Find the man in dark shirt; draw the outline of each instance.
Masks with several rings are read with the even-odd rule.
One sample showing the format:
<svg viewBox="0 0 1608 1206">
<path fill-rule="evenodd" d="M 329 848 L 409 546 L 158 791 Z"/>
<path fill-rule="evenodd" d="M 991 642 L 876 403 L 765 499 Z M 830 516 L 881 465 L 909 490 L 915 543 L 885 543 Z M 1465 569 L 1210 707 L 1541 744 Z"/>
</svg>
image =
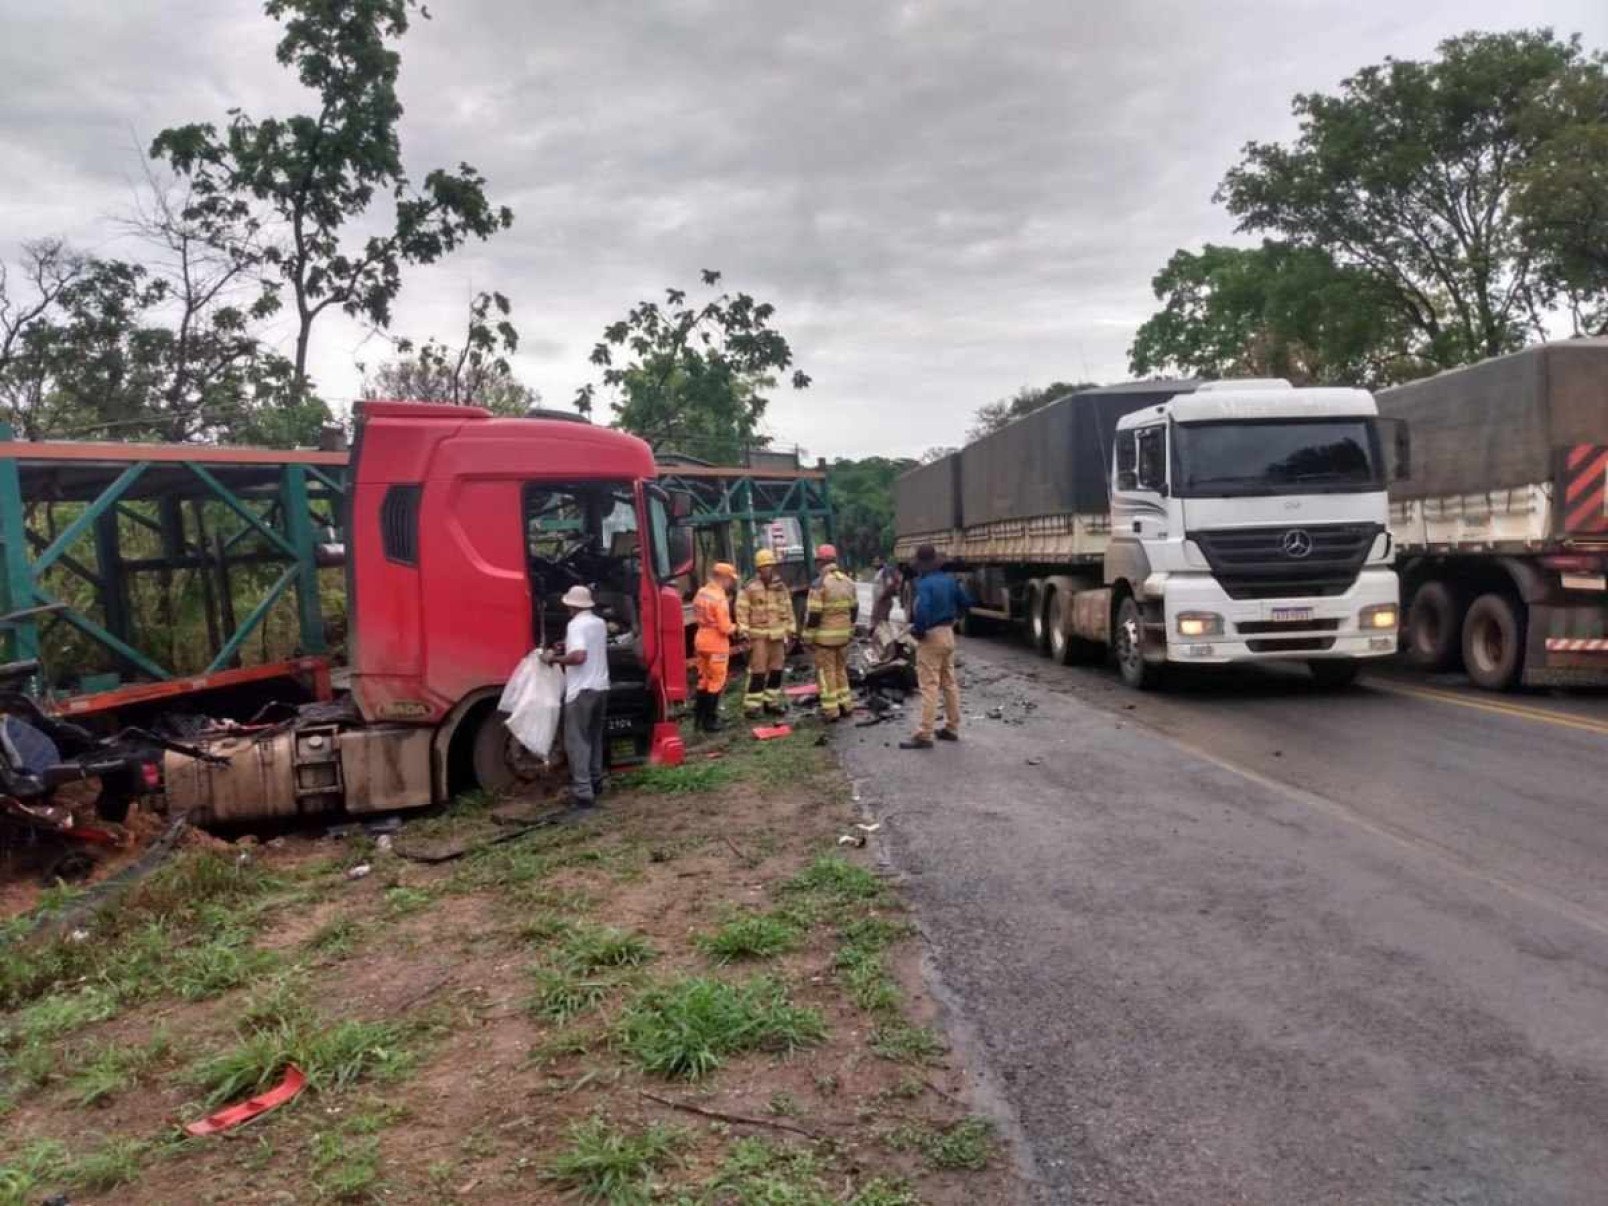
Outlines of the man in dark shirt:
<svg viewBox="0 0 1608 1206">
<path fill-rule="evenodd" d="M 917 639 L 917 672 L 922 698 L 922 723 L 914 736 L 900 744 L 902 749 L 932 749 L 940 694 L 943 696 L 946 726 L 935 733 L 938 740 L 959 741 L 960 711 L 959 689 L 954 675 L 955 625 L 971 603 L 961 585 L 949 574 L 942 571 L 936 550 L 929 544 L 917 549 L 915 567 L 918 574 L 912 618 L 912 633 Z"/>
</svg>

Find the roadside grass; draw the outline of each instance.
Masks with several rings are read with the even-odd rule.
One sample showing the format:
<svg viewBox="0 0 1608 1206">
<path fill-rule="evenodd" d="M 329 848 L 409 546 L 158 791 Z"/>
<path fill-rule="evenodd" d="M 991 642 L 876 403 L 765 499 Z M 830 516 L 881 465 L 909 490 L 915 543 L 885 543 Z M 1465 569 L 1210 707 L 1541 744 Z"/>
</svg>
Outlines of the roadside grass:
<svg viewBox="0 0 1608 1206">
<path fill-rule="evenodd" d="M 914 1190 L 900 1178 L 875 1177 L 848 1196 L 833 1191 L 827 1180 L 832 1170 L 831 1145 L 810 1146 L 777 1144 L 757 1137 L 736 1139 L 716 1175 L 701 1187 L 697 1196 L 678 1197 L 677 1202 L 731 1202 L 754 1206 L 921 1206 Z"/>
<path fill-rule="evenodd" d="M 552 1160 L 546 1175 L 584 1201 L 623 1206 L 651 1201 L 655 1195 L 654 1175 L 671 1166 L 686 1138 L 684 1132 L 657 1124 L 635 1131 L 624 1131 L 610 1124 L 600 1113 L 569 1126 L 567 1147 Z"/>
<path fill-rule="evenodd" d="M 174 1055 L 174 1046 L 166 1031 L 159 1029 L 142 1044 L 132 1045 L 119 1041 L 103 1043 L 92 1048 L 68 1082 L 67 1090 L 75 1104 L 81 1107 L 93 1106 L 129 1089 Z"/>
<path fill-rule="evenodd" d="M 343 959 L 353 953 L 364 933 L 364 926 L 352 917 L 340 917 L 324 925 L 310 937 L 304 945 L 304 949 L 315 957 L 332 960 Z"/>
<path fill-rule="evenodd" d="M 981 1118 L 967 1118 L 944 1127 L 938 1127 L 922 1124 L 906 1124 L 886 1134 L 883 1141 L 891 1148 L 898 1151 L 916 1150 L 930 1167 L 939 1170 L 963 1170 L 980 1171 L 988 1166 L 993 1157 L 996 1143 L 992 1124 Z"/>
<path fill-rule="evenodd" d="M 751 913 L 732 917 L 711 933 L 695 936 L 694 943 L 704 954 L 717 964 L 725 964 L 740 960 L 767 959 L 797 949 L 803 937 L 800 927 L 786 917 L 765 913 Z"/>
<path fill-rule="evenodd" d="M 559 947 L 559 958 L 569 968 L 579 972 L 588 972 L 611 968 L 637 967 L 649 961 L 656 954 L 651 944 L 641 935 L 616 928 L 586 924 L 571 924 Z"/>
<path fill-rule="evenodd" d="M 0 1157 L 0 1206 L 32 1206 L 47 1193 L 64 1185 L 95 1192 L 108 1192 L 138 1180 L 145 1161 L 153 1146 L 149 1143 L 130 1139 L 113 1139 L 75 1158 L 65 1143 L 51 1139 L 36 1139 Z"/>
<path fill-rule="evenodd" d="M 387 917 L 392 920 L 399 919 L 422 911 L 428 908 L 435 902 L 436 896 L 434 892 L 421 888 L 400 885 L 387 888 L 384 893 L 384 910 Z"/>
<path fill-rule="evenodd" d="M 873 1028 L 869 1044 L 871 1051 L 883 1059 L 910 1064 L 925 1064 L 933 1062 L 948 1051 L 946 1045 L 931 1030 L 913 1025 L 901 1018 L 891 1018 Z"/>
<path fill-rule="evenodd" d="M 316 1134 L 309 1145 L 311 1180 L 315 1189 L 322 1198 L 339 1202 L 363 1201 L 372 1197 L 381 1189 L 379 1139 L 374 1136 L 363 1136 L 333 1131 Z"/>
<path fill-rule="evenodd" d="M 633 773 L 629 780 L 632 787 L 651 794 L 684 795 L 712 792 L 733 782 L 736 776 L 733 769 L 723 761 L 693 761 L 676 767 L 660 766 L 646 766 Z"/>
<path fill-rule="evenodd" d="M 190 1066 L 189 1081 L 206 1094 L 205 1105 L 210 1108 L 258 1091 L 277 1081 L 292 1062 L 305 1074 L 310 1088 L 324 1092 L 344 1088 L 365 1079 L 390 1080 L 410 1072 L 418 1056 L 408 1047 L 409 1031 L 399 1024 L 345 1019 L 331 1024 L 307 1010 L 291 1020 L 282 1019 L 264 1026 L 249 1028 L 236 1045 L 204 1055 Z"/>
<path fill-rule="evenodd" d="M 684 976 L 647 988 L 628 1004 L 618 1024 L 618 1044 L 644 1071 L 669 1079 L 701 1080 L 714 1072 L 729 1056 L 748 1051 L 788 1052 L 823 1040 L 827 1030 L 818 1010 L 793 1005 L 782 983 L 768 978 L 754 978 L 741 985 L 706 977 Z"/>
<path fill-rule="evenodd" d="M 538 1018 L 562 1024 L 598 1007 L 629 982 L 626 976 L 589 973 L 564 966 L 533 969 L 533 989 L 527 1003 L 529 1011 Z"/>
</svg>

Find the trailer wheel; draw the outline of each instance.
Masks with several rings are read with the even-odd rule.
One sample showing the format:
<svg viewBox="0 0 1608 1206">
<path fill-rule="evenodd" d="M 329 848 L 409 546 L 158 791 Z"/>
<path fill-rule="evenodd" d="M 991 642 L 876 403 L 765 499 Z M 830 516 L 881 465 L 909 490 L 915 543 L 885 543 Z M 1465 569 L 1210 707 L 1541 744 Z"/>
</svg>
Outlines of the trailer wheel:
<svg viewBox="0 0 1608 1206">
<path fill-rule="evenodd" d="M 1463 624 L 1462 647 L 1465 667 L 1472 682 L 1481 689 L 1506 692 L 1518 684 L 1524 661 L 1524 625 L 1514 601 L 1504 594 L 1488 593 L 1478 597 L 1470 607 Z"/>
<path fill-rule="evenodd" d="M 1409 660 L 1420 669 L 1439 671 L 1454 668 L 1461 654 L 1462 604 L 1451 588 L 1439 580 L 1432 580 L 1423 584 L 1413 596 L 1408 610 L 1406 642 Z"/>
<path fill-rule="evenodd" d="M 1104 657 L 1105 647 L 1097 642 L 1082 639 L 1071 632 L 1071 618 L 1069 614 L 1072 594 L 1063 589 L 1055 589 L 1047 607 L 1051 658 L 1059 664 L 1069 666 L 1095 662 Z"/>
<path fill-rule="evenodd" d="M 1128 686 L 1141 690 L 1150 690 L 1159 687 L 1163 674 L 1163 667 L 1144 658 L 1143 613 L 1137 600 L 1130 595 L 1123 598 L 1119 606 L 1114 640 L 1119 671 L 1123 680 Z"/>
<path fill-rule="evenodd" d="M 1042 654 L 1049 654 L 1051 650 L 1051 639 L 1047 616 L 1049 590 L 1034 582 L 1029 588 L 1028 601 L 1028 614 L 1030 642 L 1036 650 Z"/>
<path fill-rule="evenodd" d="M 480 790 L 495 794 L 521 789 L 535 788 L 558 790 L 567 780 L 567 762 L 563 755 L 562 741 L 558 739 L 548 763 L 544 764 L 524 749 L 508 730 L 500 713 L 494 707 L 486 709 L 477 726 L 471 750 L 472 767 L 476 783 Z"/>
</svg>

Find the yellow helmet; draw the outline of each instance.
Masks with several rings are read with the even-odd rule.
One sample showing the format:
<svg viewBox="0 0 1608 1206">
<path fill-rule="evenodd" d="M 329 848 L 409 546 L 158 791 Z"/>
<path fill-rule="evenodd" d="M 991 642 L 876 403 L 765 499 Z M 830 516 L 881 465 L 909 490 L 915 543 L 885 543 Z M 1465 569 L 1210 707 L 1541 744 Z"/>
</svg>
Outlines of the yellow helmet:
<svg viewBox="0 0 1608 1206">
<path fill-rule="evenodd" d="M 775 566 L 777 562 L 776 554 L 770 548 L 759 549 L 755 556 L 755 569 L 761 569 Z"/>
</svg>

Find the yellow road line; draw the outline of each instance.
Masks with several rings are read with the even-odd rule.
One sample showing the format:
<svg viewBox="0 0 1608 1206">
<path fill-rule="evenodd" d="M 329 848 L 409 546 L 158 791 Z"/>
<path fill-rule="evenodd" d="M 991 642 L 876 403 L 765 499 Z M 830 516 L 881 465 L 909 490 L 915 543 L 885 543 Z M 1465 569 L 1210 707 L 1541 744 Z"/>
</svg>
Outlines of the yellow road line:
<svg viewBox="0 0 1608 1206">
<path fill-rule="evenodd" d="M 1367 681 L 1371 688 L 1390 693 L 1437 702 L 1446 703 L 1505 716 L 1563 726 L 1608 737 L 1608 722 L 1556 712 L 1541 708 L 1494 699 L 1477 699 L 1454 693 L 1430 688 L 1410 686 L 1370 677 Z"/>
</svg>

